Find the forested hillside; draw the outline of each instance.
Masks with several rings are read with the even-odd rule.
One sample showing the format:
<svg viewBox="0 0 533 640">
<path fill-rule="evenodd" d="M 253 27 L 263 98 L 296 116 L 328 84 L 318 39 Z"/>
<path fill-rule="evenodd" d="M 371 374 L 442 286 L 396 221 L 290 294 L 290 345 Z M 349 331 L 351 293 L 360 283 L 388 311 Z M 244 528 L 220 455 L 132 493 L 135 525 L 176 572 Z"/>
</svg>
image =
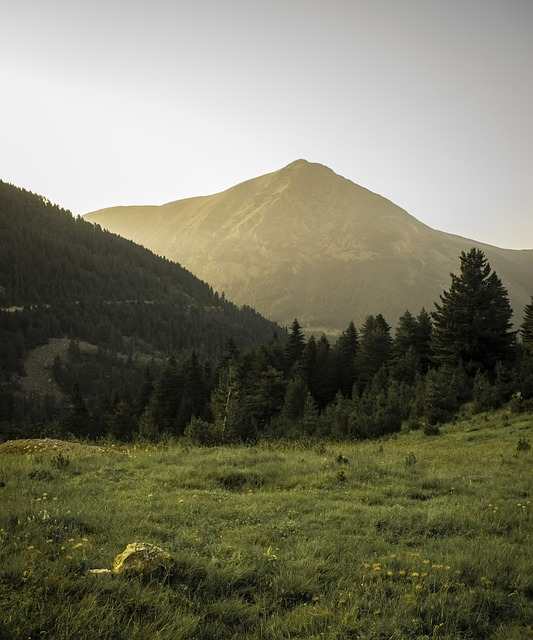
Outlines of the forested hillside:
<svg viewBox="0 0 533 640">
<path fill-rule="evenodd" d="M 67 337 L 86 341 L 108 352 L 106 358 L 116 358 L 118 353 L 134 359 L 136 355 L 167 357 L 172 354 L 183 361 L 194 352 L 204 361 L 217 360 L 229 340 L 243 348 L 267 342 L 284 331 L 248 307 L 237 307 L 181 266 L 85 221 L 50 203 L 45 198 L 0 181 L 0 417 L 18 415 L 12 406 L 16 377 L 24 374 L 24 359 L 29 350 L 54 338 Z"/>
<path fill-rule="evenodd" d="M 180 266 L 126 240 L 77 218 L 41 197 L 0 181 L 0 300 L 2 308 L 25 307 L 26 312 L 2 317 L 2 329 L 16 333 L 16 343 L 38 326 L 43 338 L 64 333 L 117 349 L 124 348 L 128 340 L 142 341 L 149 348 L 171 352 L 194 348 L 209 355 L 219 353 L 229 337 L 238 344 L 249 345 L 269 340 L 278 328 L 248 307 L 240 309 L 220 296 L 208 285 Z"/>
</svg>

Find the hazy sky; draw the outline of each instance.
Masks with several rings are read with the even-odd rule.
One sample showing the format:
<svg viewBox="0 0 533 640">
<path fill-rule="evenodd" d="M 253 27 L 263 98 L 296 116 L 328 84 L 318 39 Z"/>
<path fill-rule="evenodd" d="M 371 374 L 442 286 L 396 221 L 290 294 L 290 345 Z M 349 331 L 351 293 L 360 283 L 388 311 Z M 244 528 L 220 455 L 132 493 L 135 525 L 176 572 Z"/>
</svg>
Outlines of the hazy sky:
<svg viewBox="0 0 533 640">
<path fill-rule="evenodd" d="M 159 203 L 187 196 L 211 193 L 302 158 L 326 164 L 342 175 L 388 197 L 431 226 L 508 247 L 533 247 L 533 0 L 306 0 L 242 1 L 162 0 L 0 0 L 0 177 L 40 193 L 78 213 L 116 204 Z"/>
</svg>

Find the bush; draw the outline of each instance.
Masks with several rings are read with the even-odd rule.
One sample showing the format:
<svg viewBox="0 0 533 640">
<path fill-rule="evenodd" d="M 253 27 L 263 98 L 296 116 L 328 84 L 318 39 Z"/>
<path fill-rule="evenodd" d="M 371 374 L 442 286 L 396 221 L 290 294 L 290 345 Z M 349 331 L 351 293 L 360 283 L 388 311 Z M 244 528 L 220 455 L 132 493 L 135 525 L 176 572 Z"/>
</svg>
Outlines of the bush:
<svg viewBox="0 0 533 640">
<path fill-rule="evenodd" d="M 230 442 L 229 434 L 224 430 L 222 425 L 218 422 L 210 423 L 200 418 L 193 417 L 191 421 L 185 430 L 184 435 L 190 439 L 195 444 L 203 446 L 218 446 Z"/>
<path fill-rule="evenodd" d="M 435 436 L 440 435 L 440 430 L 438 425 L 436 424 L 432 424 L 428 422 L 427 421 L 424 425 L 423 431 L 425 435 L 430 436 Z"/>
<path fill-rule="evenodd" d="M 473 389 L 474 411 L 478 412 L 494 410 L 500 406 L 499 398 L 495 388 L 490 382 L 486 374 L 479 372 L 475 376 Z"/>
<path fill-rule="evenodd" d="M 51 466 L 57 469 L 66 469 L 70 464 L 70 458 L 66 455 L 59 451 L 55 456 L 53 456 L 50 462 Z"/>
<path fill-rule="evenodd" d="M 434 425 L 446 422 L 452 419 L 459 406 L 457 391 L 454 384 L 450 384 L 454 380 L 453 372 L 445 368 L 437 370 L 430 370 L 426 376 L 424 394 L 424 399 L 423 406 L 424 416 L 430 425 Z"/>
<path fill-rule="evenodd" d="M 234 471 L 236 472 L 229 472 L 218 477 L 217 481 L 224 489 L 232 491 L 238 491 L 247 487 L 250 488 L 260 488 L 264 483 L 264 479 L 259 474 L 251 472 L 246 473 L 244 472 Z"/>
</svg>

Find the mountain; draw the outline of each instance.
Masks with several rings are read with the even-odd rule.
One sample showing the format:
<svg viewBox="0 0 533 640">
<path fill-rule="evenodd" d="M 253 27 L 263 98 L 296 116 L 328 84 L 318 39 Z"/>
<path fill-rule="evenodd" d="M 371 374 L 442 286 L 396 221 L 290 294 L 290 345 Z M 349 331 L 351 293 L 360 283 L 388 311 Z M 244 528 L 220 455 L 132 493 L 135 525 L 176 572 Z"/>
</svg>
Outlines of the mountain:
<svg viewBox="0 0 533 640">
<path fill-rule="evenodd" d="M 27 349 L 57 337 L 70 336 L 123 353 L 185 353 L 194 349 L 204 358 L 219 356 L 230 338 L 239 346 L 249 346 L 268 342 L 280 328 L 248 307 L 239 308 L 182 267 L 130 241 L 95 226 L 50 203 L 45 198 L 0 181 L 0 373 L 16 370 Z"/>
<path fill-rule="evenodd" d="M 250 304 L 266 315 L 286 325 L 296 315 L 307 328 L 335 332 L 345 327 L 351 319 L 361 322 L 367 314 L 381 312 L 392 323 L 407 309 L 431 308 L 443 289 L 449 285 L 449 274 L 458 270 L 458 253 L 475 245 L 482 248 L 508 288 L 518 318 L 533 292 L 533 251 L 501 249 L 430 228 L 390 201 L 338 175 L 324 165 L 298 160 L 279 170 L 247 181 L 218 194 L 181 200 L 158 206 L 130 206 L 105 209 L 86 214 L 85 218 L 171 259 L 177 259 L 188 268 L 239 303 Z"/>
</svg>

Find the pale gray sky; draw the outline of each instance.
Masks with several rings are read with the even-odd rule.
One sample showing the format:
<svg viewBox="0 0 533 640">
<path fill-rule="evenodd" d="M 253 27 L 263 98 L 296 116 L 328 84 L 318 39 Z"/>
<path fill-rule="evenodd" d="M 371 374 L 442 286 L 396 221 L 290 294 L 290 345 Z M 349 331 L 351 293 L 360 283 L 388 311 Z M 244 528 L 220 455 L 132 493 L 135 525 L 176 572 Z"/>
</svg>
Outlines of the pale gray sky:
<svg viewBox="0 0 533 640">
<path fill-rule="evenodd" d="M 533 247 L 533 0 L 308 0 L 238 1 L 85 0 L 0 0 L 0 177 L 40 193 L 78 213 L 118 204 L 159 203 L 187 196 L 211 193 L 302 158 L 328 165 L 337 172 L 389 198 L 431 226 L 507 247 Z"/>
</svg>

